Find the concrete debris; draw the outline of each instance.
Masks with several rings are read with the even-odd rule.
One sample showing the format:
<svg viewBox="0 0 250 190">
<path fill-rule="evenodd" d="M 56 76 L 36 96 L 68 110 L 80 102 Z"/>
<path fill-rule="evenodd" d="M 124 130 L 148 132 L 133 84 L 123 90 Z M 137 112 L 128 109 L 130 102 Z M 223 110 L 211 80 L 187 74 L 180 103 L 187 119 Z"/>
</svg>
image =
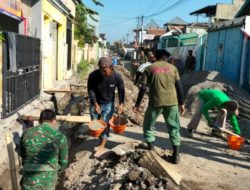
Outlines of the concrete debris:
<svg viewBox="0 0 250 190">
<path fill-rule="evenodd" d="M 154 176 L 149 170 L 143 167 L 139 164 L 139 160 L 143 157 L 145 150 L 138 149 L 134 152 L 127 153 L 121 156 L 117 156 L 116 154 L 109 154 L 106 159 L 102 160 L 95 160 L 95 162 L 89 162 L 91 158 L 87 156 L 83 156 L 80 160 L 85 159 L 84 163 L 88 163 L 90 170 L 84 170 L 85 172 L 76 172 L 76 169 L 79 170 L 81 169 L 73 167 L 79 162 L 76 162 L 68 168 L 66 172 L 68 176 L 69 175 L 75 173 L 81 174 L 77 176 L 73 175 L 73 177 L 67 176 L 64 182 L 64 188 L 69 189 L 90 189 L 88 190 L 97 189 L 99 190 L 104 189 L 110 189 L 114 190 L 119 189 L 131 190 L 148 189 L 164 189 L 166 190 L 173 189 L 170 184 L 167 178 Z M 82 171 L 84 168 L 81 167 Z"/>
</svg>

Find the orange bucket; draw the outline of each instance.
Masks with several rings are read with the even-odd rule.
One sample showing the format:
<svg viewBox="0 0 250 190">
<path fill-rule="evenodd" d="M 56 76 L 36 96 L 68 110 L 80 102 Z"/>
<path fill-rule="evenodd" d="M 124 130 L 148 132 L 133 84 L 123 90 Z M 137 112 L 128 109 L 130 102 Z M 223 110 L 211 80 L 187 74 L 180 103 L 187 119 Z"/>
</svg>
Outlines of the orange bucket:
<svg viewBox="0 0 250 190">
<path fill-rule="evenodd" d="M 90 122 L 89 125 L 89 132 L 90 136 L 97 137 L 99 137 L 104 130 L 107 126 L 106 122 L 102 120 L 94 120 Z"/>
<path fill-rule="evenodd" d="M 233 135 L 228 135 L 227 141 L 230 148 L 234 150 L 239 150 L 244 143 L 245 139 L 241 137 Z"/>
<path fill-rule="evenodd" d="M 127 125 L 128 122 L 126 118 L 121 117 L 117 116 L 113 116 L 109 121 L 109 123 L 112 129 L 115 133 L 120 134 L 124 133 L 125 129 L 126 129 Z"/>
</svg>

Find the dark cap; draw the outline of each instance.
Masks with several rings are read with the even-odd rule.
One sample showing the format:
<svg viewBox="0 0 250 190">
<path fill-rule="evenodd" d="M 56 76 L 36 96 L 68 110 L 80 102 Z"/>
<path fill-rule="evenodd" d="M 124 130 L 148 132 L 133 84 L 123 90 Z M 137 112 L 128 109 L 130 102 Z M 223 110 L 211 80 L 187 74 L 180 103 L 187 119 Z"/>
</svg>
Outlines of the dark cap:
<svg viewBox="0 0 250 190">
<path fill-rule="evenodd" d="M 111 67 L 112 65 L 112 60 L 110 58 L 106 57 L 101 57 L 98 62 L 98 66 L 101 67 Z"/>
</svg>

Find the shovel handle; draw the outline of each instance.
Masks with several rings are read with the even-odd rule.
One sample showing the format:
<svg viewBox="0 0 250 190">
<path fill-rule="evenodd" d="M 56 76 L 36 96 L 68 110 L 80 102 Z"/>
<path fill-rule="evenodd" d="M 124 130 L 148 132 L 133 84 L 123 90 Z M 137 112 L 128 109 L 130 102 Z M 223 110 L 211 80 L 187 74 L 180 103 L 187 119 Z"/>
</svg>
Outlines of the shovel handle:
<svg viewBox="0 0 250 190">
<path fill-rule="evenodd" d="M 241 136 L 230 131 L 222 127 L 214 126 L 212 127 L 219 130 L 220 130 L 220 131 L 225 133 L 229 135 L 233 135 L 238 137 L 241 138 L 243 138 Z"/>
</svg>

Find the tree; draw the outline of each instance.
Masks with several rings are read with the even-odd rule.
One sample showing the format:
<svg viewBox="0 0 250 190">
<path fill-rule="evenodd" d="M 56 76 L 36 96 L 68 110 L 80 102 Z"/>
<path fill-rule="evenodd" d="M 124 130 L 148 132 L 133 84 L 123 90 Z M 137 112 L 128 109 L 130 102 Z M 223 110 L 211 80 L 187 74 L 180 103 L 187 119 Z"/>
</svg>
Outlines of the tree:
<svg viewBox="0 0 250 190">
<path fill-rule="evenodd" d="M 111 50 L 112 47 L 111 46 L 110 42 L 107 42 L 106 45 L 107 49 Z"/>
<path fill-rule="evenodd" d="M 94 15 L 98 15 L 98 12 L 89 8 L 82 2 L 82 3 L 77 5 L 76 8 L 75 26 L 75 30 L 74 35 L 75 33 L 75 38 L 79 40 L 78 45 L 82 47 L 83 47 L 85 43 L 88 43 L 92 45 L 94 43 L 98 40 L 98 38 L 94 33 L 94 28 L 93 26 L 88 24 L 87 21 L 87 16 L 96 21 L 96 20 L 94 17 Z M 99 6 L 103 6 L 103 4 L 97 0 L 92 0 L 95 4 Z"/>
</svg>

